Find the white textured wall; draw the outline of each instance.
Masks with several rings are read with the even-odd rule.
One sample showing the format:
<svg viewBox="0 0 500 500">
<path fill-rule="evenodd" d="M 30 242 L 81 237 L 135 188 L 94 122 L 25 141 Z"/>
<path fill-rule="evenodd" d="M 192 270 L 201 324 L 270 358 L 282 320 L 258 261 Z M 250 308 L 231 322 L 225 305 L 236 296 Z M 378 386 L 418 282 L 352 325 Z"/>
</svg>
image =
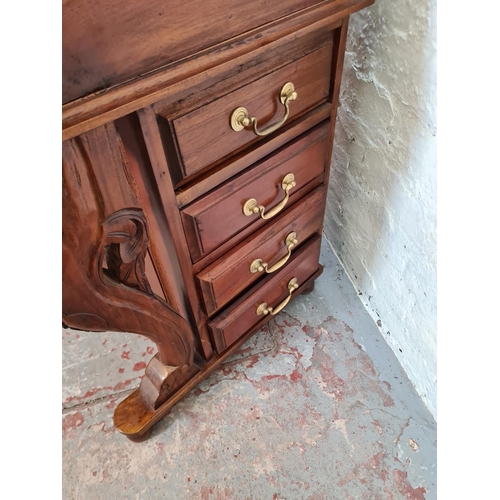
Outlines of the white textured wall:
<svg viewBox="0 0 500 500">
<path fill-rule="evenodd" d="M 339 107 L 325 227 L 326 235 L 360 293 L 360 297 L 433 415 L 436 417 L 436 0 L 376 0 L 376 4 L 351 16 Z"/>
</svg>

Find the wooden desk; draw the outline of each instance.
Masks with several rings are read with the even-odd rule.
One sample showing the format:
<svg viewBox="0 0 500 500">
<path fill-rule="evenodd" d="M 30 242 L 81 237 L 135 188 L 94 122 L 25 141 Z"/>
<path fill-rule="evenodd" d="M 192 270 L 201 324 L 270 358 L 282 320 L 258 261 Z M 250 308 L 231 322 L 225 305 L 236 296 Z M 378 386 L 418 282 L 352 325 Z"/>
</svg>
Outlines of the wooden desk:
<svg viewBox="0 0 500 500">
<path fill-rule="evenodd" d="M 288 0 L 284 1 L 128 0 L 69 0 L 63 3 L 63 321 L 68 328 L 95 331 L 126 331 L 144 335 L 155 342 L 159 350 L 149 363 L 139 388 L 118 405 L 113 418 L 117 428 L 134 441 L 148 438 L 153 425 L 166 415 L 172 407 L 298 294 L 310 292 L 322 269 L 319 254 L 339 92 L 349 15 L 374 2 L 370 0 Z"/>
</svg>

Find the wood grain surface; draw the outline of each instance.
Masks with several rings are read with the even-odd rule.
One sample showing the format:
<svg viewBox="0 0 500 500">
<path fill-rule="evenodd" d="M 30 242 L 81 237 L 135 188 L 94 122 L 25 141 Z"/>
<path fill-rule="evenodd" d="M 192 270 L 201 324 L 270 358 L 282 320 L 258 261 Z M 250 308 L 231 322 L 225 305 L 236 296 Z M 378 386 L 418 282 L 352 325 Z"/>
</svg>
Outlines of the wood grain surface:
<svg viewBox="0 0 500 500">
<path fill-rule="evenodd" d="M 235 71 L 263 53 L 268 53 L 282 44 L 300 40 L 304 37 L 322 30 L 332 30 L 340 26 L 342 20 L 351 14 L 369 5 L 373 4 L 374 0 L 335 0 L 321 3 L 232 38 L 185 58 L 181 61 L 164 66 L 146 75 L 141 75 L 110 89 L 104 89 L 63 105 L 62 113 L 63 141 L 159 101 L 177 94 L 187 87 L 202 86 L 207 77 L 233 69 Z M 63 79 L 68 77 L 63 74 Z"/>
<path fill-rule="evenodd" d="M 286 82 L 293 82 L 298 98 L 290 103 L 290 114 L 287 121 L 292 121 L 294 117 L 327 99 L 330 87 L 330 71 L 332 56 L 332 39 L 330 44 L 260 79 L 242 87 L 216 100 L 177 119 L 173 123 L 182 161 L 181 166 L 185 178 L 190 175 L 240 149 L 248 144 L 260 139 L 250 127 L 237 132 L 230 127 L 230 117 L 233 110 L 242 106 L 246 108 L 250 115 L 257 118 L 260 129 L 281 119 L 284 114 L 284 107 L 279 100 L 280 89 Z"/>
<path fill-rule="evenodd" d="M 320 231 L 323 217 L 326 190 L 325 186 L 320 186 L 293 205 L 290 209 L 249 237 L 214 262 L 197 275 L 205 304 L 206 311 L 209 316 L 228 303 L 254 282 L 262 278 L 267 273 L 251 273 L 250 268 L 251 263 L 256 259 L 260 259 L 269 264 L 270 267 L 288 254 L 285 242 L 286 238 L 291 232 L 295 232 L 298 242 L 292 249 L 292 255 L 315 233 Z"/>
<path fill-rule="evenodd" d="M 115 85 L 250 30 L 315 4 L 321 3 L 325 0 L 288 0 L 284 2 L 270 2 L 266 0 L 217 0 L 208 2 L 204 0 L 143 0 L 139 2 L 134 0 L 73 0 L 63 2 L 63 104 L 98 90 Z"/>
<path fill-rule="evenodd" d="M 315 235 L 309 242 L 298 250 L 287 265 L 275 274 L 268 276 L 252 288 L 244 295 L 214 319 L 207 324 L 212 331 L 216 344 L 217 350 L 227 347 L 236 341 L 248 330 L 261 320 L 262 315 L 257 315 L 256 310 L 261 303 L 265 302 L 270 306 L 275 307 L 288 296 L 287 284 L 293 277 L 297 278 L 299 285 L 308 279 L 318 268 L 321 239 L 320 235 Z"/>
<path fill-rule="evenodd" d="M 258 214 L 247 216 L 243 213 L 242 207 L 248 199 L 255 198 L 260 205 L 270 208 L 279 203 L 284 197 L 284 192 L 281 186 L 282 179 L 289 173 L 294 173 L 296 185 L 290 192 L 289 207 L 298 199 L 302 188 L 322 174 L 325 167 L 325 152 L 329 127 L 327 122 L 305 134 L 247 171 L 234 178 L 182 210 L 182 219 L 192 258 L 195 262 L 208 253 L 245 228 L 251 225 L 256 229 L 266 222 Z"/>
</svg>

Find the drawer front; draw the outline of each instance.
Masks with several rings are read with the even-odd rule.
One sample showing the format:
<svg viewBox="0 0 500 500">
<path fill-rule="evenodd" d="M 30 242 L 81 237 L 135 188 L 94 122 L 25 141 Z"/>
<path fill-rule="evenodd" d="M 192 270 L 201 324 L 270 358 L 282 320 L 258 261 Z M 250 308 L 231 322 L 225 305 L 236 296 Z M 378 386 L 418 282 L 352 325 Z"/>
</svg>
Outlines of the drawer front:
<svg viewBox="0 0 500 500">
<path fill-rule="evenodd" d="M 205 304 L 206 311 L 210 315 L 225 305 L 254 282 L 267 274 L 273 274 L 286 265 L 291 256 L 314 234 L 320 231 L 322 223 L 326 190 L 325 186 L 320 186 L 310 194 L 300 200 L 289 210 L 280 216 L 273 222 L 265 226 L 216 261 L 197 275 L 198 280 Z"/>
<path fill-rule="evenodd" d="M 265 315 L 265 309 L 273 308 L 273 312 L 277 312 L 288 298 L 293 299 L 293 289 L 289 284 L 294 277 L 298 286 L 303 283 L 318 269 L 321 237 L 316 234 L 309 242 L 298 250 L 285 267 L 274 275 L 270 275 L 256 285 L 246 294 L 208 324 L 211 330 L 219 352 L 236 341 L 250 329 L 259 323 Z M 267 314 L 272 314 L 269 310 Z"/>
<path fill-rule="evenodd" d="M 254 167 L 225 183 L 213 191 L 182 210 L 182 220 L 193 263 L 197 261 L 233 236 L 241 234 L 242 230 L 250 226 L 255 230 L 273 218 L 278 212 L 291 206 L 295 201 L 321 183 L 318 179 L 324 172 L 326 160 L 325 156 L 327 147 L 329 124 L 325 123 L 302 136 L 263 161 L 257 163 Z M 257 212 L 243 211 L 250 205 Z M 293 183 L 287 182 L 292 179 L 289 174 L 293 174 Z"/>
<path fill-rule="evenodd" d="M 231 125 L 231 117 L 234 109 L 245 108 L 249 116 L 257 119 L 257 132 L 261 133 L 271 125 L 282 123 L 288 106 L 289 111 L 285 122 L 289 122 L 296 116 L 326 100 L 329 95 L 333 44 L 330 43 L 304 57 L 269 74 L 181 117 L 174 120 L 173 124 L 181 159 L 182 176 L 187 177 L 224 158 L 260 139 L 249 124 L 245 127 L 239 126 L 240 130 L 234 130 Z M 297 96 L 285 103 L 285 98 L 280 99 L 280 91 L 286 82 L 292 82 Z"/>
</svg>

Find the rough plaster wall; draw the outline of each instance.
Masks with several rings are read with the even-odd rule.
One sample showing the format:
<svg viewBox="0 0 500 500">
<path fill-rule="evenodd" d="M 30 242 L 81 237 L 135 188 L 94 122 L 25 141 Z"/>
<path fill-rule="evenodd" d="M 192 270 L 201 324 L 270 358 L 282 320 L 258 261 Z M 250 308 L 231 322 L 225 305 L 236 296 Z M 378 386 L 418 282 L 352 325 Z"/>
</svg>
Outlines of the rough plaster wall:
<svg viewBox="0 0 500 500">
<path fill-rule="evenodd" d="M 325 227 L 325 233 L 360 294 L 360 298 L 374 319 L 432 414 L 436 419 L 436 0 L 376 0 L 376 4 L 351 17 L 339 107 Z"/>
</svg>

